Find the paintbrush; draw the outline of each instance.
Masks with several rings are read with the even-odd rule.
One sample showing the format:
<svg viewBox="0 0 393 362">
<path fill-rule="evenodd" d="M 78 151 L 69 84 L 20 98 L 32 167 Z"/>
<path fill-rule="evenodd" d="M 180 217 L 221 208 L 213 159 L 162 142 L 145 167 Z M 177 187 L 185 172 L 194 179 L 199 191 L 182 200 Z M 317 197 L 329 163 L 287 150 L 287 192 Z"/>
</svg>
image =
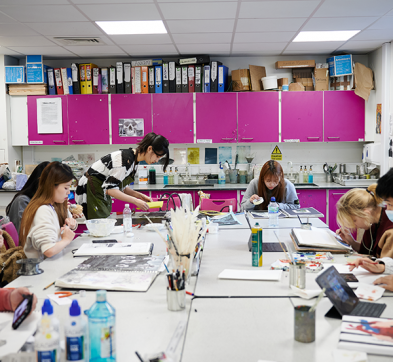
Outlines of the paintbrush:
<svg viewBox="0 0 393 362">
<path fill-rule="evenodd" d="M 155 226 L 148 216 L 146 215 L 144 215 L 151 224 L 153 224 L 153 230 L 157 232 L 160 236 L 164 242 L 167 246 L 169 249 L 168 243 L 167 241 L 157 228 Z"/>
<path fill-rule="evenodd" d="M 323 296 L 326 290 L 326 288 L 323 288 L 316 301 L 312 307 L 310 308 L 309 313 L 314 312 L 316 308 Z"/>
<path fill-rule="evenodd" d="M 287 259 L 291 261 L 290 262 L 292 265 L 293 263 L 291 256 L 290 258 L 283 246 L 281 242 L 279 241 L 281 240 L 278 240 L 281 247 L 286 256 Z"/>
</svg>

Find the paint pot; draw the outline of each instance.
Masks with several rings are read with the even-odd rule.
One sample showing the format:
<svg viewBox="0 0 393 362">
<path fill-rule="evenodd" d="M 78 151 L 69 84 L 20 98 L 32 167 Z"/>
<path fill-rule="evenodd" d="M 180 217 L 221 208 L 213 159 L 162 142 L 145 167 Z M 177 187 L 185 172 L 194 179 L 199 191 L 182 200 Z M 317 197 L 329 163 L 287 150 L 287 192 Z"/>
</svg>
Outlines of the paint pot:
<svg viewBox="0 0 393 362">
<path fill-rule="evenodd" d="M 271 76 L 269 77 L 265 77 L 261 79 L 263 84 L 263 89 L 266 90 L 273 89 L 277 89 L 278 87 L 277 80 L 277 76 Z"/>
<path fill-rule="evenodd" d="M 21 259 L 16 261 L 16 263 L 21 265 L 20 269 L 17 272 L 18 275 L 28 276 L 37 275 L 43 273 L 43 270 L 39 268 L 39 265 L 42 260 L 37 258 L 31 258 L 27 259 Z"/>
<path fill-rule="evenodd" d="M 167 289 L 167 304 L 168 310 L 173 311 L 180 311 L 184 309 L 185 309 L 185 303 L 186 291 L 185 289 L 177 291 L 175 290 L 171 290 Z"/>
<path fill-rule="evenodd" d="M 310 343 L 315 341 L 315 309 L 313 312 L 309 312 L 311 306 L 300 305 L 294 308 L 294 339 L 299 342 L 306 343 Z"/>
<path fill-rule="evenodd" d="M 306 285 L 306 270 L 305 263 L 297 263 L 293 264 L 289 264 L 289 287 L 294 286 L 300 289 L 305 289 Z"/>
</svg>

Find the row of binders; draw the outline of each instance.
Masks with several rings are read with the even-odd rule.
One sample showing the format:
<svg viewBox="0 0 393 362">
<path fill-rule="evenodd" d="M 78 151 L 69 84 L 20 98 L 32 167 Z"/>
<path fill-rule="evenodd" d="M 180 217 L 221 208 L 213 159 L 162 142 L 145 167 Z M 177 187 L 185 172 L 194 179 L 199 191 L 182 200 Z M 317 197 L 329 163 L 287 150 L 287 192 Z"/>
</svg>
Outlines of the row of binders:
<svg viewBox="0 0 393 362">
<path fill-rule="evenodd" d="M 179 93 L 202 92 L 225 92 L 228 87 L 228 68 L 217 61 L 211 61 L 209 65 L 199 64 L 188 64 L 178 65 L 175 61 L 164 62 L 160 59 L 150 60 L 151 65 L 133 66 L 133 63 L 117 62 L 115 67 L 106 67 L 100 68 L 91 63 L 81 64 L 72 63 L 71 68 L 47 68 L 48 90 L 50 95 L 73 94 L 107 94 L 124 93 L 132 94 L 155 93 Z"/>
</svg>

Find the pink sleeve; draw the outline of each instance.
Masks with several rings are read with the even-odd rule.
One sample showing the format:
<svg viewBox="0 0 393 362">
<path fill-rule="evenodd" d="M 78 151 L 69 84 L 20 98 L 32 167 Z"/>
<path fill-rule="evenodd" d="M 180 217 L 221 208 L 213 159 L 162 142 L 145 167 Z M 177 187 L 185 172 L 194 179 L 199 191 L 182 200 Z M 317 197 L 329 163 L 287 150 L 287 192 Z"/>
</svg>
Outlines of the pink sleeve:
<svg viewBox="0 0 393 362">
<path fill-rule="evenodd" d="M 10 299 L 10 295 L 13 289 L 2 289 L 4 288 L 0 289 L 0 311 L 12 311 L 11 303 Z"/>
</svg>

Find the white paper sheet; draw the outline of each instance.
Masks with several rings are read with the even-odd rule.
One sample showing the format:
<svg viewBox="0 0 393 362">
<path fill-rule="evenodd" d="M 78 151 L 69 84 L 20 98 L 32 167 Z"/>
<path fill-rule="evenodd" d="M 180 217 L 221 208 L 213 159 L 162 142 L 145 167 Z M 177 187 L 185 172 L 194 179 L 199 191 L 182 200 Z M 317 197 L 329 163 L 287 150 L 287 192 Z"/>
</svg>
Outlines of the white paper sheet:
<svg viewBox="0 0 393 362">
<path fill-rule="evenodd" d="M 63 133 L 62 118 L 62 98 L 37 98 L 37 126 L 38 134 L 59 134 Z"/>
<path fill-rule="evenodd" d="M 334 362 L 367 362 L 368 360 L 366 352 L 352 351 L 340 349 L 337 349 L 333 351 Z"/>
<path fill-rule="evenodd" d="M 230 279 L 251 280 L 264 280 L 277 281 L 281 280 L 282 270 L 236 270 L 226 269 L 218 275 L 218 279 Z"/>
<path fill-rule="evenodd" d="M 63 295 L 53 294 L 48 294 L 47 297 L 52 301 L 59 305 L 70 305 L 72 301 L 69 297 L 65 297 L 59 298 Z"/>
<path fill-rule="evenodd" d="M 150 254 L 151 243 L 110 243 L 106 244 L 94 243 L 85 243 L 75 252 L 74 256 L 83 256 L 106 255 L 146 255 Z"/>
<path fill-rule="evenodd" d="M 358 287 L 354 294 L 356 294 L 358 298 L 371 301 L 375 301 L 381 298 L 384 293 L 385 289 L 381 287 L 373 285 L 362 283 L 358 283 Z"/>
<path fill-rule="evenodd" d="M 318 296 L 321 292 L 321 289 L 312 289 L 314 290 L 308 289 L 310 290 L 305 289 L 301 289 L 291 285 L 291 288 L 294 294 L 304 299 L 311 299 Z"/>
</svg>

